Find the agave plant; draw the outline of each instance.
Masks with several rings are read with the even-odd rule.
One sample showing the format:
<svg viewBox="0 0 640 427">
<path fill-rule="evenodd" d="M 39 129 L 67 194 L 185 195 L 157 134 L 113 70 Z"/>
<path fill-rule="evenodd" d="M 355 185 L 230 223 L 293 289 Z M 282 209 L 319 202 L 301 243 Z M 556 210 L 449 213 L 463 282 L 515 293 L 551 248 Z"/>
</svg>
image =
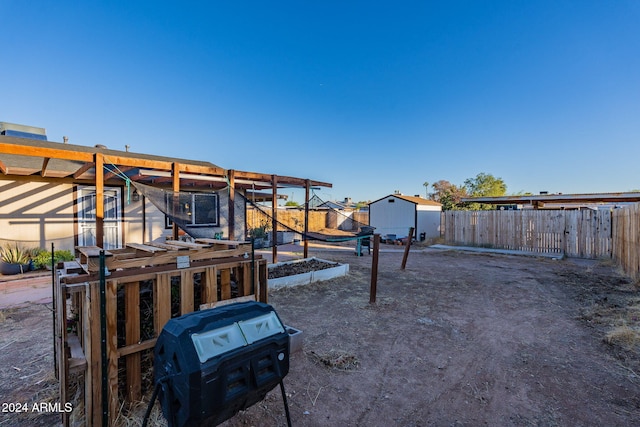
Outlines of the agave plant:
<svg viewBox="0 0 640 427">
<path fill-rule="evenodd" d="M 8 245 L 0 248 L 0 257 L 5 263 L 14 264 L 28 264 L 30 260 L 30 256 L 28 251 L 21 248 L 16 244 L 14 245 Z"/>
</svg>

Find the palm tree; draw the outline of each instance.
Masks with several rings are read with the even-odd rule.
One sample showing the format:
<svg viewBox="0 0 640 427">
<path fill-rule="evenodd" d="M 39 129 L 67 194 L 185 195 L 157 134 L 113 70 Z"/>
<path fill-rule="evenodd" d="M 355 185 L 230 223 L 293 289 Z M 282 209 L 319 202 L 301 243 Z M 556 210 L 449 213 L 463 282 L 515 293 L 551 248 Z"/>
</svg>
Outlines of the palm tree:
<svg viewBox="0 0 640 427">
<path fill-rule="evenodd" d="M 429 182 L 425 181 L 423 184 L 423 185 L 425 188 L 425 198 L 428 198 L 428 190 Z"/>
</svg>

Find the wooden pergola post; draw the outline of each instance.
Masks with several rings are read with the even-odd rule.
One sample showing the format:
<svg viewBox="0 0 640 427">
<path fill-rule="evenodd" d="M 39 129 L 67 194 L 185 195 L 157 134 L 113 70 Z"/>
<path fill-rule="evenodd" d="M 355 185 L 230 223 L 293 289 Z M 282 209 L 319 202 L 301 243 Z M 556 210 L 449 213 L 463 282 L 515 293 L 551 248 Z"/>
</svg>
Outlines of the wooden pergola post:
<svg viewBox="0 0 640 427">
<path fill-rule="evenodd" d="M 96 200 L 96 246 L 103 248 L 104 240 L 104 157 L 102 153 L 96 153 L 94 157 L 95 165 Z"/>
<path fill-rule="evenodd" d="M 277 191 L 278 177 L 274 174 L 272 177 L 272 263 L 277 263 L 277 200 Z"/>
<path fill-rule="evenodd" d="M 175 161 L 172 165 L 172 181 L 174 194 L 173 197 L 174 198 L 173 203 L 173 210 L 176 207 L 179 200 L 179 198 L 177 194 L 180 190 L 180 177 L 179 164 Z M 179 240 L 179 230 L 178 226 L 174 221 L 172 231 L 173 236 L 173 240 Z"/>
<path fill-rule="evenodd" d="M 235 174 L 234 170 L 228 170 L 229 190 L 229 195 L 228 218 L 228 240 L 235 240 L 234 235 L 235 237 Z"/>
<path fill-rule="evenodd" d="M 310 184 L 310 180 L 306 178 L 305 183 L 305 205 L 304 220 L 304 234 L 303 238 L 304 244 L 303 257 L 308 259 L 308 239 L 307 237 L 309 229 L 309 206 Z"/>
</svg>

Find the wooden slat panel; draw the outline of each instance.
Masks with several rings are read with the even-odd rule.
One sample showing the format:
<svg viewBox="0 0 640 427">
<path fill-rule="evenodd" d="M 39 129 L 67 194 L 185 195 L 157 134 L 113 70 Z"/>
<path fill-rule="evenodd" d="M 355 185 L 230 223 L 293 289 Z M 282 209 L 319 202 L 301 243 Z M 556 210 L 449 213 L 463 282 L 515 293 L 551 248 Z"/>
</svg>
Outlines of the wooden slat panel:
<svg viewBox="0 0 640 427">
<path fill-rule="evenodd" d="M 166 242 L 167 244 L 181 247 L 185 247 L 191 249 L 199 249 L 208 248 L 212 246 L 209 244 L 201 244 L 197 243 L 185 242 L 177 240 L 167 240 Z"/>
<path fill-rule="evenodd" d="M 125 341 L 127 345 L 137 344 L 140 340 L 140 282 L 130 282 L 125 285 Z M 138 401 L 141 397 L 141 356 L 139 352 L 130 355 L 126 357 L 126 376 L 128 397 L 130 401 Z"/>
<path fill-rule="evenodd" d="M 183 315 L 194 311 L 194 289 L 193 274 L 189 271 L 182 271 L 180 276 L 181 280 L 180 287 L 181 301 L 180 299 L 181 310 L 181 314 Z"/>
<path fill-rule="evenodd" d="M 254 279 L 254 289 L 252 289 L 252 293 L 256 295 L 256 300 L 259 300 L 262 287 L 261 288 L 260 279 L 260 264 L 259 260 L 254 260 L 254 270 L 253 272 L 254 276 L 253 281 Z"/>
<path fill-rule="evenodd" d="M 253 294 L 254 292 L 252 288 L 252 270 L 251 266 L 252 264 L 250 261 L 242 264 L 242 277 L 241 284 L 238 286 L 242 288 L 241 294 L 242 296 L 247 295 Z"/>
<path fill-rule="evenodd" d="M 152 254 L 158 252 L 166 252 L 166 249 L 160 247 L 149 245 L 133 243 L 128 243 L 126 246 L 129 248 L 136 249 L 136 251 L 139 251 L 145 253 L 150 253 Z"/>
<path fill-rule="evenodd" d="M 170 277 L 168 273 L 157 274 L 154 291 L 154 316 L 156 336 L 158 336 L 167 322 L 171 319 L 171 294 Z"/>
<path fill-rule="evenodd" d="M 117 281 L 110 280 L 106 282 L 106 306 L 107 328 L 106 332 L 107 346 L 108 370 L 108 391 L 109 419 L 111 422 L 116 419 L 119 407 L 118 402 L 118 362 L 117 339 Z"/>
<path fill-rule="evenodd" d="M 216 267 L 208 267 L 205 271 L 202 280 L 203 291 L 203 295 L 202 302 L 206 304 L 212 303 L 217 301 L 217 290 L 218 288 L 217 271 Z"/>
<path fill-rule="evenodd" d="M 209 266 L 216 266 L 219 268 L 227 268 L 227 266 L 235 267 L 240 262 L 245 262 L 246 259 L 243 255 L 238 257 L 232 257 L 211 259 L 199 261 L 194 261 L 192 260 L 190 268 L 203 269 Z M 143 269 L 131 269 L 127 270 L 111 271 L 110 279 L 117 279 L 127 278 L 127 280 L 132 280 L 129 278 L 140 276 L 140 273 L 148 274 L 165 272 L 169 269 L 167 265 L 147 267 Z M 68 285 L 71 284 L 99 281 L 99 274 L 96 272 L 86 275 L 72 276 L 64 278 L 64 283 Z M 262 257 L 256 254 L 256 259 L 261 259 Z"/>
<path fill-rule="evenodd" d="M 259 301 L 264 303 L 268 303 L 268 273 L 267 264 L 266 260 L 260 260 L 259 263 L 259 279 L 260 284 L 259 293 Z"/>
<path fill-rule="evenodd" d="M 211 259 L 219 259 L 238 256 L 243 256 L 246 251 L 242 248 L 221 251 L 203 250 L 189 251 L 187 247 L 184 247 L 184 251 L 173 251 L 161 252 L 145 257 L 140 257 L 129 259 L 119 259 L 116 257 L 106 259 L 106 266 L 109 270 L 122 269 L 129 269 L 147 266 L 152 266 L 174 264 L 174 268 L 177 261 L 177 257 L 188 255 L 191 261 L 195 261 Z M 90 264 L 90 271 L 98 271 L 99 265 L 96 267 Z"/>
<path fill-rule="evenodd" d="M 85 371 L 87 362 L 83 352 L 78 336 L 74 334 L 70 334 L 67 338 L 68 345 L 70 350 L 69 369 L 69 373 L 75 373 Z M 61 403 L 64 405 L 66 400 Z"/>
<path fill-rule="evenodd" d="M 160 242 L 145 242 L 145 245 L 150 246 L 152 246 L 169 250 L 173 251 L 184 250 L 188 250 L 189 248 L 172 245 Z"/>
<path fill-rule="evenodd" d="M 100 290 L 98 282 L 93 282 L 90 287 L 89 307 L 90 306 L 89 320 L 88 324 L 91 330 L 90 337 L 88 343 L 91 356 L 88 365 L 87 379 L 89 379 L 89 383 L 85 389 L 85 407 L 86 405 L 91 426 L 100 426 L 102 423 L 102 389 L 101 385 L 102 381 L 101 370 L 101 337 L 100 314 Z"/>
<path fill-rule="evenodd" d="M 231 298 L 231 268 L 225 268 L 220 270 L 220 280 L 221 296 L 221 300 L 226 300 Z"/>
<path fill-rule="evenodd" d="M 129 345 L 122 347 L 118 349 L 118 357 L 124 357 L 144 351 L 153 348 L 157 341 L 157 337 L 152 339 L 146 340 L 142 342 Z"/>
</svg>

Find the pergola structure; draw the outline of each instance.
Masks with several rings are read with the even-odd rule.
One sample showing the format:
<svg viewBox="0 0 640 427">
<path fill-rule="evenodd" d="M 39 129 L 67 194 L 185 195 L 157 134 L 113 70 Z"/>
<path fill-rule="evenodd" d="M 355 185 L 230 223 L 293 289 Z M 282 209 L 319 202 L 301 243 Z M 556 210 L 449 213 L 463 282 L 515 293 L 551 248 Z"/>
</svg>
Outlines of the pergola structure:
<svg viewBox="0 0 640 427">
<path fill-rule="evenodd" d="M 102 247 L 104 236 L 103 232 L 104 210 L 104 186 L 111 184 L 122 184 L 122 179 L 114 170 L 125 173 L 133 181 L 155 186 L 169 188 L 177 192 L 186 189 L 222 189 L 229 185 L 229 234 L 233 235 L 234 225 L 234 204 L 236 190 L 259 191 L 270 190 L 271 197 L 266 197 L 263 193 L 263 200 L 270 199 L 272 203 L 272 222 L 273 242 L 277 241 L 277 212 L 278 188 L 305 188 L 305 210 L 304 233 L 308 233 L 308 203 L 311 187 L 332 187 L 331 183 L 316 181 L 308 179 L 253 172 L 225 169 L 208 162 L 171 158 L 109 149 L 103 146 L 91 147 L 9 136 L 0 136 L 0 173 L 7 176 L 28 178 L 32 180 L 41 180 L 79 183 L 96 186 L 96 244 Z M 273 253 L 273 262 L 277 262 L 277 249 L 275 244 L 272 249 Z M 308 243 L 305 237 L 304 256 L 308 256 Z M 174 225 L 174 238 L 178 238 L 178 228 Z"/>
</svg>

